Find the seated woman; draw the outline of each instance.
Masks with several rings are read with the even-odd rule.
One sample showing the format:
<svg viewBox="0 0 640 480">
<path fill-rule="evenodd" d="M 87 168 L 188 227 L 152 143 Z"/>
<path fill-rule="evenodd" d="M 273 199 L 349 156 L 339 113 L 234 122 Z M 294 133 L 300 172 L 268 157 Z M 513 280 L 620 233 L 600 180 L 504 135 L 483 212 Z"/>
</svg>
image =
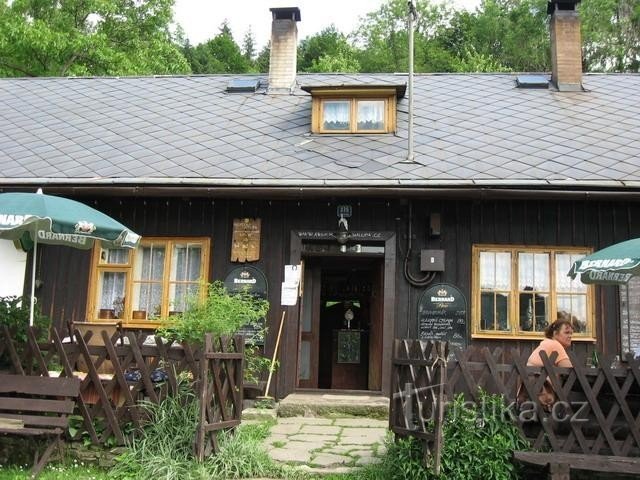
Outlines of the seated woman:
<svg viewBox="0 0 640 480">
<path fill-rule="evenodd" d="M 570 347 L 572 339 L 573 329 L 571 321 L 565 318 L 559 318 L 552 323 L 546 328 L 544 333 L 546 338 L 541 341 L 539 346 L 532 352 L 527 362 L 527 366 L 544 366 L 540 354 L 544 350 L 549 358 L 554 351 L 558 354 L 555 360 L 555 365 L 562 367 L 573 367 L 568 355 L 566 349 Z"/>
</svg>

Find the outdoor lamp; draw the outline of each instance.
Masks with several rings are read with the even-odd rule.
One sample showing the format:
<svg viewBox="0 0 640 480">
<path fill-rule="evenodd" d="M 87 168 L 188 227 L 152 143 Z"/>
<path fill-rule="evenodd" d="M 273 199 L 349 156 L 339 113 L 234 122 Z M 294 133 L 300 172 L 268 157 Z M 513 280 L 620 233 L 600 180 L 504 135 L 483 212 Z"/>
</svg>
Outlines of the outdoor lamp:
<svg viewBox="0 0 640 480">
<path fill-rule="evenodd" d="M 340 245 L 344 245 L 348 242 L 350 235 L 348 228 L 348 223 L 342 214 L 338 221 L 338 231 L 334 235 L 337 241 Z"/>
</svg>

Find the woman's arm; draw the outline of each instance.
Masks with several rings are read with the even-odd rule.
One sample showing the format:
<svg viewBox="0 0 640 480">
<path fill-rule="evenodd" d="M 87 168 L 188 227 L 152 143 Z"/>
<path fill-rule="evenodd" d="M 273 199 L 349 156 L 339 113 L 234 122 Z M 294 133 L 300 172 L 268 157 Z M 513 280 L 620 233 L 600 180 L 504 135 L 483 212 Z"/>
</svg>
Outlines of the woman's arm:
<svg viewBox="0 0 640 480">
<path fill-rule="evenodd" d="M 564 358 L 557 363 L 557 366 L 562 367 L 572 367 L 572 363 L 571 362 L 568 358 Z"/>
</svg>

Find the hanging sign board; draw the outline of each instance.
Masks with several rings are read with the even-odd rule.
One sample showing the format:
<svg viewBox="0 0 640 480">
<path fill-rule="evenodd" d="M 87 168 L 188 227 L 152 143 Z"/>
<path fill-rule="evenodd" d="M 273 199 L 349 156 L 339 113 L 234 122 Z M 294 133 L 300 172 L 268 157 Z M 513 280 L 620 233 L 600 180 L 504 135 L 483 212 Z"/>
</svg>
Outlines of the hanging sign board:
<svg viewBox="0 0 640 480">
<path fill-rule="evenodd" d="M 266 277 L 262 271 L 252 266 L 241 266 L 233 269 L 228 273 L 224 281 L 224 286 L 229 293 L 236 293 L 245 290 L 249 293 L 261 299 L 266 299 L 268 294 Z M 246 339 L 257 345 L 263 345 L 264 339 L 259 332 L 264 326 L 264 319 L 261 318 L 260 325 L 245 325 L 236 333 L 244 335 Z"/>
<path fill-rule="evenodd" d="M 232 246 L 231 251 L 231 262 L 250 262 L 259 260 L 260 256 L 261 219 L 243 218 L 233 220 Z"/>
<path fill-rule="evenodd" d="M 418 339 L 423 340 L 429 340 L 446 341 L 450 343 L 449 351 L 453 352 L 452 345 L 464 349 L 467 345 L 468 334 L 467 329 L 467 306 L 466 299 L 458 288 L 450 284 L 437 284 L 427 289 L 422 295 L 418 304 Z"/>
</svg>

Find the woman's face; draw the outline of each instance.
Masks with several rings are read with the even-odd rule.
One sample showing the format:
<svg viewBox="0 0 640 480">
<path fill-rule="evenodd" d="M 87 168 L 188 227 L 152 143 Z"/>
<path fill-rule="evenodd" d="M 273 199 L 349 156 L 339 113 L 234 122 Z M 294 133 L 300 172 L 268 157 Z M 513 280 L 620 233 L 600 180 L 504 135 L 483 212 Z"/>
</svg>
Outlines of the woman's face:
<svg viewBox="0 0 640 480">
<path fill-rule="evenodd" d="M 573 330 L 571 326 L 567 324 L 563 324 L 559 330 L 555 332 L 553 338 L 562 344 L 566 348 L 570 348 Z"/>
</svg>

